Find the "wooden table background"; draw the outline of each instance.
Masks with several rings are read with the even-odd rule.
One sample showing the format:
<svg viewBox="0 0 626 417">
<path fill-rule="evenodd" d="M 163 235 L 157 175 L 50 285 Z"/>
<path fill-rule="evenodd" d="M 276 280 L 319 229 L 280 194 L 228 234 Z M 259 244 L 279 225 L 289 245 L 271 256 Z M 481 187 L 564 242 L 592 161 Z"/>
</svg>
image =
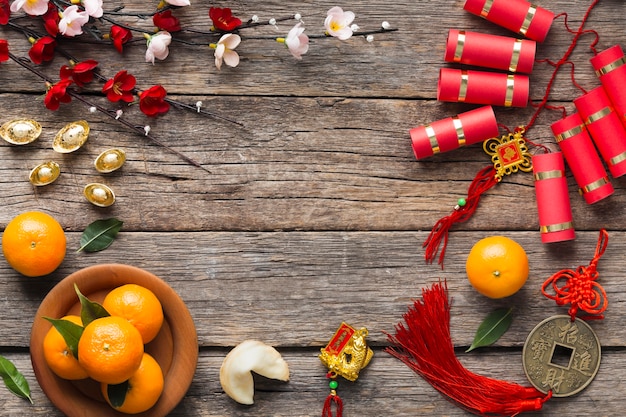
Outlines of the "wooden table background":
<svg viewBox="0 0 626 417">
<path fill-rule="evenodd" d="M 433 224 L 464 195 L 473 176 L 489 162 L 478 145 L 417 162 L 412 154 L 408 130 L 477 106 L 436 102 L 436 85 L 448 29 L 454 28 L 512 36 L 509 32 L 464 11 L 462 0 L 390 2 L 363 0 L 340 4 L 326 1 L 305 4 L 295 1 L 192 1 L 192 6 L 175 11 L 185 28 L 209 29 L 208 6 L 229 7 L 244 19 L 256 13 L 262 20 L 301 12 L 309 34 L 322 33 L 326 10 L 337 4 L 355 12 L 361 30 L 376 29 L 384 19 L 400 31 L 376 36 L 372 44 L 357 36 L 344 42 L 333 39 L 312 39 L 309 53 L 299 62 L 274 41 L 245 39 L 238 49 L 241 65 L 217 71 L 210 48 L 173 44 L 166 62 L 144 63 L 144 41 L 128 46 L 122 57 L 112 48 L 61 41 L 62 46 L 81 59 L 98 59 L 102 75 L 109 77 L 124 68 L 136 75 L 140 89 L 161 83 L 173 99 L 192 104 L 199 100 L 212 112 L 240 122 L 244 127 L 174 109 L 161 118 L 147 119 L 135 108 L 124 109 L 129 120 L 138 125 L 150 124 L 153 134 L 173 148 L 202 163 L 208 174 L 101 114 L 92 114 L 76 100 L 53 113 L 43 107 L 44 82 L 10 61 L 0 64 L 0 122 L 24 117 L 39 120 L 45 131 L 38 141 L 23 147 L 0 143 L 0 227 L 26 210 L 43 210 L 58 218 L 68 236 L 67 258 L 56 272 L 44 278 L 24 278 L 0 259 L 0 354 L 14 361 L 32 385 L 34 406 L 4 391 L 0 397 L 0 415 L 56 416 L 60 414 L 41 391 L 32 372 L 28 348 L 30 329 L 37 306 L 53 286 L 73 271 L 99 263 L 123 263 L 141 267 L 165 279 L 186 302 L 197 326 L 200 357 L 193 384 L 172 416 L 318 416 L 328 391 L 325 369 L 316 356 L 342 321 L 368 328 L 375 357 L 356 383 L 339 381 L 345 416 L 463 416 L 468 414 L 442 398 L 433 388 L 384 351 L 386 336 L 422 289 L 446 278 L 453 299 L 451 331 L 460 361 L 476 373 L 528 385 L 521 363 L 521 350 L 527 335 L 540 320 L 567 311 L 541 295 L 540 284 L 557 270 L 588 264 L 593 255 L 600 228 L 607 228 L 611 240 L 598 268 L 610 302 L 605 319 L 591 323 L 603 346 L 602 364 L 594 382 L 576 397 L 550 400 L 537 415 L 621 415 L 626 388 L 621 379 L 626 366 L 624 251 L 626 247 L 626 182 L 614 178 L 615 195 L 591 206 L 584 203 L 569 172 L 568 179 L 577 237 L 574 241 L 547 245 L 541 243 L 531 174 L 512 175 L 485 195 L 474 218 L 452 230 L 444 269 L 425 263 L 421 245 Z M 519 241 L 529 254 L 531 273 L 526 287 L 509 299 L 491 300 L 477 294 L 466 281 L 464 266 L 467 254 L 477 239 L 499 233 Z M 228 349 L 251 337 L 276 346 L 291 367 L 291 381 L 286 383 L 258 379 L 254 406 L 241 406 L 223 394 L 217 372 Z M 586 26 L 598 32 L 598 51 L 625 41 L 623 0 L 600 0 Z M 493 308 L 515 306 L 513 327 L 492 347 L 464 354 L 480 322 Z M 111 217 L 125 221 L 122 230 L 110 249 L 94 254 L 76 253 L 81 233 L 91 221 Z M 60 155 L 50 149 L 53 135 L 68 122 L 86 118 L 92 128 L 89 142 L 76 153 Z M 588 91 L 599 84 L 589 63 L 594 35 L 583 35 L 572 57 L 577 82 Z M 538 47 L 537 58 L 559 59 L 572 39 L 559 17 L 545 42 Z M 95 155 L 112 146 L 125 149 L 129 160 L 119 172 L 102 176 L 93 169 Z M 107 210 L 93 206 L 83 199 L 82 186 L 93 181 L 106 183 L 116 191 L 117 202 Z M 52 185 L 35 189 L 26 179 L 31 168 L 49 158 L 61 164 L 62 176 Z M 590 1 L 543 0 L 539 5 L 556 13 L 567 12 L 571 28 L 577 28 Z M 560 73 L 550 97 L 551 103 L 572 109 L 571 101 L 583 93 L 571 84 L 568 67 Z M 559 112 L 544 111 L 527 137 L 556 149 L 549 125 L 561 117 Z M 499 122 L 510 127 L 527 123 L 534 109 L 495 108 Z M 548 65 L 538 62 L 531 77 L 531 99 L 542 98 L 551 70 Z M 1 26 L 0 33 L 17 56 L 26 56 L 29 45 L 22 35 Z M 293 23 L 287 22 L 243 34 L 284 36 Z M 56 80 L 64 60 L 58 56 L 41 70 Z M 129 0 L 126 9 L 147 12 L 157 4 Z M 97 85 L 85 91 L 95 103 L 114 108 L 102 98 Z"/>
</svg>

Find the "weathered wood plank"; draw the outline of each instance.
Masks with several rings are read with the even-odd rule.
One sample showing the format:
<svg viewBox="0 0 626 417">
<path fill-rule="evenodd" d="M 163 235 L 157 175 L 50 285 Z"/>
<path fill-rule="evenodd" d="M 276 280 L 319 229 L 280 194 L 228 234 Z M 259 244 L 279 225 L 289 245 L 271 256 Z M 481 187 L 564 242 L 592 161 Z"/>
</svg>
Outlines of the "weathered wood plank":
<svg viewBox="0 0 626 417">
<path fill-rule="evenodd" d="M 111 215 L 125 220 L 127 230 L 427 230 L 441 217 L 449 213 L 457 199 L 466 195 L 470 181 L 490 160 L 477 145 L 417 162 L 413 156 L 408 133 L 410 128 L 441 117 L 439 103 L 416 103 L 408 101 L 351 99 L 331 101 L 303 98 L 217 98 L 211 101 L 214 111 L 245 123 L 245 129 L 227 123 L 208 120 L 191 113 L 170 113 L 171 119 L 146 120 L 135 115 L 135 124 L 151 123 L 153 134 L 172 147 L 202 163 L 212 174 L 189 165 L 177 156 L 99 115 L 86 114 L 82 105 L 73 102 L 64 113 L 24 113 L 22 109 L 29 108 L 29 97 L 9 94 L 5 98 L 16 105 L 5 112 L 7 118 L 27 116 L 37 119 L 44 127 L 42 138 L 25 148 L 0 143 L 0 197 L 7 209 L 0 212 L 0 223 L 5 224 L 16 214 L 27 209 L 45 208 L 56 215 L 67 230 L 82 230 L 95 217 Z M 538 229 L 533 182 L 531 174 L 515 174 L 486 194 L 474 218 L 463 227 L 475 229 Z M 619 229 L 626 221 L 624 184 L 621 178 L 613 181 L 617 192 L 609 198 L 589 207 L 578 194 L 573 176 L 568 175 L 575 224 L 578 229 L 597 230 L 608 222 Z M 50 150 L 52 137 L 67 123 L 85 117 L 92 125 L 89 142 L 75 154 L 60 155 Z M 119 201 L 109 209 L 95 209 L 82 197 L 82 187 L 92 181 L 107 183 L 115 192 Z M 95 157 L 110 146 L 126 149 L 128 161 L 121 171 L 108 175 L 99 175 L 92 166 Z M 50 158 L 60 163 L 63 175 L 48 187 L 33 188 L 26 178 L 31 168 Z M 501 113 L 500 121 L 512 127 L 518 122 L 512 113 Z M 554 147 L 554 140 L 546 137 L 539 141 Z M 259 110 L 268 116 L 257 120 Z M 172 215 L 171 207 L 177 207 L 176 216 Z"/>
<path fill-rule="evenodd" d="M 187 395 L 170 415 L 211 417 L 252 415 L 257 416 L 320 416 L 323 402 L 328 392 L 325 369 L 317 358 L 318 350 L 308 349 L 281 349 L 281 353 L 290 366 L 291 377 L 288 383 L 265 380 L 259 377 L 256 382 L 255 404 L 251 406 L 239 405 L 225 395 L 219 383 L 219 368 L 227 350 L 201 350 L 196 376 Z M 370 416 L 391 415 L 400 417 L 417 415 L 461 417 L 469 414 L 447 401 L 429 385 L 405 366 L 377 348 L 374 358 L 354 384 L 341 379 L 338 392 L 344 400 L 344 416 Z M 549 400 L 540 412 L 523 414 L 529 416 L 589 415 L 605 417 L 619 415 L 622 411 L 622 400 L 626 392 L 619 380 L 617 369 L 623 369 L 626 365 L 623 351 L 604 351 L 599 373 L 589 387 L 576 397 Z M 487 351 L 479 353 L 465 354 L 459 353 L 459 358 L 466 367 L 477 374 L 518 383 L 525 386 L 529 386 L 522 368 L 520 351 L 495 352 Z M 12 395 L 3 393 L 0 402 L 4 415 L 52 416 L 62 416 L 48 400 L 36 383 L 26 353 L 6 354 L 26 376 L 32 388 L 35 405 L 31 406 L 27 402 Z"/>
<path fill-rule="evenodd" d="M 521 347 L 532 327 L 553 314 L 566 314 L 567 309 L 540 295 L 541 283 L 560 269 L 571 269 L 590 263 L 598 237 L 597 232 L 580 232 L 575 241 L 554 246 L 538 245 L 539 235 L 534 232 L 505 232 L 526 248 L 530 261 L 530 278 L 523 290 L 508 299 L 491 300 L 476 293 L 467 282 L 464 265 L 467 254 L 475 241 L 494 232 L 456 232 L 452 234 L 444 271 L 437 265 L 425 265 L 420 245 L 426 236 L 426 232 L 386 233 L 379 232 L 195 233 L 142 233 L 122 231 L 114 244 L 104 252 L 91 254 L 77 253 L 79 233 L 69 233 L 69 254 L 60 269 L 46 279 L 28 279 L 20 276 L 3 262 L 0 266 L 1 283 L 0 318 L 3 324 L 2 346 L 27 346 L 32 322 L 38 305 L 48 290 L 60 279 L 78 269 L 100 263 L 127 263 L 146 269 L 169 282 L 185 301 L 196 323 L 200 347 L 232 346 L 247 338 L 263 339 L 278 346 L 291 347 L 323 346 L 342 320 L 369 328 L 371 344 L 386 345 L 385 331 L 391 331 L 413 300 L 421 296 L 421 289 L 443 279 L 447 280 L 453 302 L 451 326 L 454 343 L 460 347 L 469 345 L 480 322 L 494 308 L 511 306 L 515 308 L 515 324 L 497 344 L 503 347 Z M 598 265 L 601 284 L 606 288 L 610 305 L 605 319 L 592 323 L 604 346 L 626 347 L 626 336 L 620 323 L 626 320 L 624 302 L 621 296 L 626 290 L 622 275 L 626 235 L 622 232 L 610 232 L 609 246 Z"/>
<path fill-rule="evenodd" d="M 282 46 L 271 40 L 245 40 L 239 48 L 242 60 L 238 68 L 215 70 L 212 51 L 206 46 L 172 45 L 170 58 L 153 66 L 144 62 L 145 44 L 140 34 L 136 34 L 137 42 L 129 46 L 122 57 L 111 47 L 99 48 L 94 56 L 94 45 L 78 45 L 72 40 L 60 40 L 62 46 L 80 59 L 94 58 L 100 61 L 103 74 L 110 77 L 123 68 L 131 70 L 138 78 L 139 85 L 145 88 L 160 82 L 172 93 L 198 95 L 280 95 L 370 97 L 435 98 L 439 68 L 446 65 L 443 61 L 445 39 L 450 28 L 471 30 L 510 36 L 516 35 L 462 10 L 463 1 L 458 0 L 433 7 L 431 2 L 397 1 L 392 11 L 384 2 L 354 2 L 348 7 L 357 14 L 356 22 L 365 30 L 378 28 L 383 20 L 389 21 L 399 32 L 377 36 L 371 44 L 358 37 L 343 43 L 333 39 L 313 40 L 310 51 L 302 61 L 295 61 Z M 298 12 L 302 14 L 310 34 L 321 34 L 326 10 L 337 4 L 333 2 L 316 2 L 311 5 L 293 1 L 241 2 L 211 2 L 215 6 L 232 7 L 235 14 L 246 18 L 256 14 L 262 19 L 284 16 Z M 600 36 L 599 51 L 620 42 L 624 35 L 624 28 L 613 13 L 621 7 L 619 0 L 601 1 L 591 15 L 588 27 L 597 30 Z M 559 59 L 573 38 L 566 30 L 561 16 L 554 23 L 546 41 L 538 47 L 537 58 Z M 0 85 L 5 86 L 10 79 L 15 90 L 40 94 L 43 84 L 13 64 L 4 63 L 0 75 Z M 582 38 L 572 58 L 577 64 L 576 80 L 587 89 L 598 83 L 587 61 L 592 55 L 588 47 L 594 38 L 589 35 Z M 174 12 L 181 18 L 183 27 L 209 30 L 208 4 L 195 4 L 191 7 Z M 572 29 L 577 28 L 588 4 L 559 1 L 542 1 L 540 5 L 556 13 L 567 12 Z M 545 64 L 538 64 L 532 76 L 532 95 L 536 100 L 542 98 L 551 68 Z M 581 93 L 570 82 L 564 72 L 552 97 L 561 100 L 570 100 Z M 22 35 L 1 27 L 0 32 L 19 55 L 26 55 L 29 45 Z M 285 36 L 292 22 L 280 23 L 278 31 L 271 27 L 244 32 L 243 36 Z M 65 63 L 60 57 L 47 66 L 43 70 L 52 78 L 58 78 L 58 68 Z M 129 11 L 149 12 L 147 6 L 141 2 L 126 2 Z M 216 41 L 215 37 L 195 35 L 190 39 L 205 44 Z M 154 30 L 150 20 L 136 23 L 148 31 Z M 135 18 L 121 18 L 124 23 L 134 24 Z M 171 77 L 183 68 L 185 77 Z"/>
</svg>

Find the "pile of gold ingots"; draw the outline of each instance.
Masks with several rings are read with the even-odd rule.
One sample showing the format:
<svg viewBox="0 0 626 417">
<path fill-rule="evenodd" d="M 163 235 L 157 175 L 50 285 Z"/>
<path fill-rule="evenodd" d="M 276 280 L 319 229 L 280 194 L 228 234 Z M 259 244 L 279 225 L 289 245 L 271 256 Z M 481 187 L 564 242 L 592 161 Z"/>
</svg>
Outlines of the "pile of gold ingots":
<svg viewBox="0 0 626 417">
<path fill-rule="evenodd" d="M 83 146 L 89 137 L 90 128 L 87 122 L 82 120 L 69 123 L 58 132 L 53 140 L 52 147 L 54 151 L 64 154 L 74 152 Z M 34 120 L 28 119 L 16 119 L 7 122 L 0 126 L 0 137 L 10 144 L 17 145 L 26 145 L 38 139 L 42 132 L 42 126 Z M 125 151 L 121 149 L 114 148 L 103 151 L 95 160 L 94 164 L 97 171 L 103 174 L 112 172 L 122 167 L 126 159 Z M 59 176 L 61 172 L 59 164 L 54 161 L 46 161 L 33 168 L 29 175 L 30 182 L 36 186 L 43 186 L 53 183 Z M 85 186 L 83 193 L 86 199 L 91 203 L 100 207 L 107 207 L 115 203 L 115 196 L 110 187 L 100 183 L 90 183 Z"/>
</svg>

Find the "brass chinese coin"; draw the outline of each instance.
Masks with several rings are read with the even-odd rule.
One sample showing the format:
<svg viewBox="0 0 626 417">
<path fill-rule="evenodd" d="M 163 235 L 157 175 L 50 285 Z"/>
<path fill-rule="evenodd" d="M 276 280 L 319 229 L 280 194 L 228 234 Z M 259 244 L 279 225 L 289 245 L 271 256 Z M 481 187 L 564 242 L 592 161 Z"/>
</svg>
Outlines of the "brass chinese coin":
<svg viewBox="0 0 626 417">
<path fill-rule="evenodd" d="M 522 356 L 524 370 L 530 382 L 536 389 L 545 394 L 552 390 L 553 397 L 565 397 L 575 395 L 587 387 L 593 380 L 599 369 L 601 357 L 601 345 L 595 333 L 587 323 L 577 318 L 573 322 L 568 315 L 558 315 L 549 318 L 538 324 L 530 333 L 524 345 Z"/>
</svg>

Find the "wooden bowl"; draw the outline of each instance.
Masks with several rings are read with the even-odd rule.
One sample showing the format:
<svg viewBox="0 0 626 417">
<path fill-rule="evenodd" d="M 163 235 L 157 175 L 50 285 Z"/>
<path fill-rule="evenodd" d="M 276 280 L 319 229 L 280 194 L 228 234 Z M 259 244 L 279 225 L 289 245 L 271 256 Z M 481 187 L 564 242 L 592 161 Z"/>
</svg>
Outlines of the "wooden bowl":
<svg viewBox="0 0 626 417">
<path fill-rule="evenodd" d="M 80 314 L 80 306 L 74 287 L 75 283 L 83 294 L 93 301 L 101 302 L 108 291 L 122 285 L 132 283 L 143 286 L 151 290 L 161 302 L 164 313 L 164 325 L 156 338 L 147 345 L 145 350 L 153 356 L 161 366 L 164 374 L 164 390 L 158 402 L 149 410 L 136 416 L 160 417 L 169 414 L 185 395 L 192 381 L 197 366 L 198 350 L 196 330 L 191 316 L 185 304 L 169 285 L 151 273 L 135 267 L 117 264 L 103 264 L 85 268 L 69 275 L 53 288 L 44 299 L 39 308 L 33 321 L 30 343 L 31 359 L 35 375 L 41 388 L 55 406 L 69 417 L 85 417 L 89 416 L 110 417 L 128 416 L 115 410 L 107 404 L 100 393 L 99 383 L 89 379 L 77 381 L 70 381 L 57 377 L 47 365 L 43 355 L 43 340 L 52 324 L 42 317 L 60 318 L 68 314 Z"/>
</svg>

